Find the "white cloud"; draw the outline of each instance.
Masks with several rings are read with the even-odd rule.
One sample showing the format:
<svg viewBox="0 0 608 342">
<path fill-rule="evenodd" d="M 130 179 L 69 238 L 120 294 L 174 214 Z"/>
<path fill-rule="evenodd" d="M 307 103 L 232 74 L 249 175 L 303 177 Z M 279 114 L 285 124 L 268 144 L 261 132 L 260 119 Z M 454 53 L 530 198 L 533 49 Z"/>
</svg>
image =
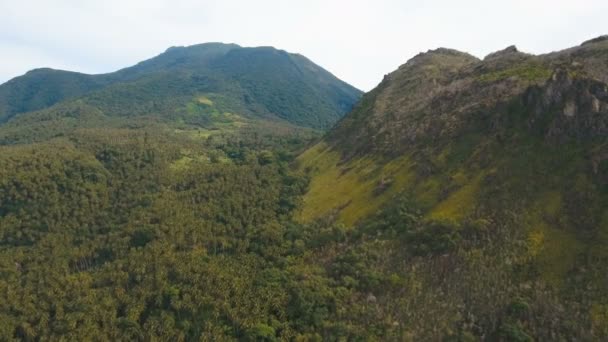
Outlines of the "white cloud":
<svg viewBox="0 0 608 342">
<path fill-rule="evenodd" d="M 475 0 L 454 1 L 444 0 L 419 1 L 375 0 L 310 0 L 306 1 L 266 0 L 251 1 L 243 0 L 129 0 L 24 0 L 18 1 L 0 0 L 0 82 L 36 67 L 46 66 L 86 72 L 106 72 L 130 65 L 159 53 L 171 45 L 187 45 L 211 41 L 234 42 L 246 46 L 270 45 L 305 55 L 343 79 L 368 91 L 386 74 L 417 53 L 441 46 L 456 48 L 480 56 L 515 43 L 526 52 L 542 53 L 575 45 L 585 40 L 608 32 L 605 16 L 608 11 L 608 2 L 603 0 L 562 1 L 536 0 L 487 1 Z"/>
</svg>

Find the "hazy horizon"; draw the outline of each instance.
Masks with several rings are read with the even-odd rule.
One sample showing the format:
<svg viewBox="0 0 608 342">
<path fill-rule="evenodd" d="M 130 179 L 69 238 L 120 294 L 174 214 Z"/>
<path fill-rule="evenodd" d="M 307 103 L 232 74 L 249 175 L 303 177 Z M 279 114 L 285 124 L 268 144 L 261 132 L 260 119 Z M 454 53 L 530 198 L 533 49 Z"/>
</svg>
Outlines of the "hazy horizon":
<svg viewBox="0 0 608 342">
<path fill-rule="evenodd" d="M 87 73 L 103 73 L 115 71 L 160 54 L 171 46 L 184 46 L 210 42 L 234 43 L 243 46 L 269 46 L 304 55 L 343 80 L 365 91 L 370 90 L 387 74 L 418 53 L 440 47 L 454 48 L 481 57 L 514 44 L 524 52 L 539 54 L 568 48 L 608 32 L 603 17 L 608 11 L 608 2 L 592 0 L 573 2 L 544 0 L 503 2 L 469 0 L 456 4 L 446 1 L 432 1 L 421 4 L 410 1 L 335 1 L 329 4 L 319 0 L 289 4 L 284 1 L 268 0 L 253 3 L 242 1 L 226 1 L 158 0 L 122 2 L 117 0 L 103 2 L 60 0 L 50 2 L 27 0 L 20 2 L 0 2 L 0 49 L 5 60 L 0 67 L 0 84 L 35 68 L 47 67 Z"/>
</svg>

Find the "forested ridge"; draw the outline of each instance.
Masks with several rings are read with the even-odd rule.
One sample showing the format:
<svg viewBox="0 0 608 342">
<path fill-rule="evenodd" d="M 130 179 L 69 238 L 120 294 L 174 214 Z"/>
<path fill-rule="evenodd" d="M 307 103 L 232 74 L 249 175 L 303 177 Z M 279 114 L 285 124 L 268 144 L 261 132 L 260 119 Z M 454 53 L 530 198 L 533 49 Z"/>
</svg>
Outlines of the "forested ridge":
<svg viewBox="0 0 608 342">
<path fill-rule="evenodd" d="M 2 174 L 0 187 L 2 300 L 0 314 L 2 339 L 66 338 L 70 340 L 102 339 L 117 340 L 149 339 L 155 336 L 164 339 L 190 339 L 202 337 L 256 337 L 275 334 L 292 335 L 298 330 L 288 320 L 286 282 L 298 288 L 295 276 L 303 263 L 286 260 L 293 241 L 287 240 L 288 215 L 298 203 L 298 197 L 305 188 L 306 179 L 287 168 L 294 149 L 304 142 L 296 138 L 246 137 L 194 144 L 150 132 L 124 130 L 80 135 L 39 144 L 2 148 Z"/>
<path fill-rule="evenodd" d="M 191 117 L 200 114 L 191 107 L 201 103 L 211 107 L 216 103 L 225 112 L 233 113 L 252 119 L 269 120 L 279 123 L 326 130 L 351 109 L 361 95 L 361 91 L 342 81 L 304 56 L 269 47 L 244 48 L 234 44 L 208 43 L 182 47 L 172 47 L 157 56 L 134 65 L 111 73 L 94 75 L 44 68 L 34 70 L 0 85 L 0 124 L 33 111 L 43 111 L 58 105 L 73 110 L 85 105 L 110 117 L 146 116 L 173 122 L 179 117 L 186 115 Z"/>
<path fill-rule="evenodd" d="M 409 301 L 417 298 L 400 292 L 422 280 L 395 270 L 394 253 L 400 249 L 396 223 L 377 220 L 354 231 L 329 217 L 307 225 L 292 220 L 307 187 L 308 177 L 293 167 L 294 156 L 315 137 L 307 134 L 263 135 L 256 132 L 212 136 L 203 140 L 151 129 L 89 129 L 44 142 L 1 147 L 0 219 L 0 294 L 0 335 L 3 340 L 65 339 L 70 340 L 245 340 L 400 339 L 408 336 L 403 325 L 414 301 L 401 308 L 380 304 L 391 291 Z M 397 253 L 405 258 L 442 252 L 453 247 L 449 242 L 432 245 Z M 415 226 L 417 214 L 409 207 L 394 207 L 400 211 L 381 216 L 399 219 L 402 210 L 408 210 L 403 229 Z M 417 320 L 425 315 L 422 310 L 409 318 L 424 333 L 431 323 Z"/>
<path fill-rule="evenodd" d="M 579 289 L 585 278 L 572 279 L 567 286 L 567 301 L 536 278 L 539 271 L 525 231 L 517 229 L 519 217 L 504 213 L 490 219 L 468 221 L 459 226 L 425 220 L 424 210 L 407 191 L 398 195 L 378 213 L 352 227 L 339 222 L 339 210 L 309 224 L 296 220 L 304 193 L 309 189 L 309 176 L 293 158 L 316 136 L 294 132 L 284 135 L 266 135 L 255 132 L 214 135 L 201 140 L 163 129 L 81 129 L 67 136 L 47 141 L 0 147 L 0 233 L 0 335 L 2 340 L 328 340 L 479 339 L 524 340 L 606 336 L 605 312 L 594 303 L 593 316 L 587 313 L 589 290 L 600 297 L 601 289 Z M 606 277 L 598 268 L 585 275 L 595 282 Z"/>
</svg>

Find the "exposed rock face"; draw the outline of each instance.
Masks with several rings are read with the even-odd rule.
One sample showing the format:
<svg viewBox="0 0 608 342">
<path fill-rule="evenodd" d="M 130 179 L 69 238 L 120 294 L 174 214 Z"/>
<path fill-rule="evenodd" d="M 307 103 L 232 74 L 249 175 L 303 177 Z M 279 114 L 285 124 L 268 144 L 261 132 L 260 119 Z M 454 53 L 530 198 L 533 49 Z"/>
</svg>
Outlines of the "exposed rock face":
<svg viewBox="0 0 608 342">
<path fill-rule="evenodd" d="M 520 59 L 524 59 L 532 56 L 530 55 L 519 51 L 516 46 L 512 45 L 502 50 L 492 53 L 488 55 L 484 58 L 484 62 L 503 60 L 508 60 L 512 61 Z"/>
<path fill-rule="evenodd" d="M 601 37 L 582 46 L 546 55 L 538 56 L 522 53 L 513 46 L 489 55 L 482 61 L 468 54 L 449 49 L 438 49 L 417 55 L 394 72 L 386 76 L 378 88 L 367 94 L 355 110 L 340 122 L 327 139 L 336 146 L 349 146 L 343 151 L 346 158 L 372 151 L 383 154 L 394 154 L 408 149 L 413 145 L 430 141 L 448 140 L 471 130 L 503 130 L 506 121 L 510 120 L 507 108 L 514 103 L 523 103 L 529 125 L 535 133 L 546 136 L 548 140 L 592 139 L 606 135 L 607 113 L 606 83 L 608 83 L 608 41 Z"/>
<path fill-rule="evenodd" d="M 577 109 L 576 104 L 574 101 L 571 100 L 567 102 L 566 103 L 563 112 L 565 116 L 572 117 L 576 114 Z"/>
<path fill-rule="evenodd" d="M 592 112 L 594 113 L 598 113 L 603 110 L 601 109 L 604 107 L 601 101 L 598 99 L 592 96 Z"/>
<path fill-rule="evenodd" d="M 534 108 L 533 113 L 530 118 L 530 125 L 536 128 L 535 131 L 543 133 L 549 141 L 565 142 L 574 139 L 578 141 L 586 141 L 608 137 L 608 87 L 605 83 L 586 78 L 572 78 L 566 70 L 558 70 L 546 84 L 540 87 L 533 87 L 528 90 L 524 104 L 529 108 Z"/>
</svg>

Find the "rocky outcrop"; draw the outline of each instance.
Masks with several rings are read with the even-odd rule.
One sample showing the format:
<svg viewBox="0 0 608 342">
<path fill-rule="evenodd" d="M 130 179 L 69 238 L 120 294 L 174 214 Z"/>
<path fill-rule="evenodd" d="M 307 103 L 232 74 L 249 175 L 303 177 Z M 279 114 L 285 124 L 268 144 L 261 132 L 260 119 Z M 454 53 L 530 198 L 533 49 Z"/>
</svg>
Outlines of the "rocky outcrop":
<svg viewBox="0 0 608 342">
<path fill-rule="evenodd" d="M 366 95 L 354 111 L 341 121 L 326 140 L 343 151 L 346 158 L 371 152 L 379 154 L 398 154 L 430 141 L 443 141 L 446 145 L 453 139 L 473 131 L 508 136 L 512 127 L 529 126 L 535 135 L 541 134 L 549 141 L 589 140 L 608 136 L 606 85 L 608 81 L 608 43 L 599 38 L 592 43 L 548 55 L 536 56 L 523 53 L 513 46 L 491 54 L 481 60 L 465 53 L 449 49 L 438 49 L 419 54 L 385 78 L 378 88 Z M 524 104 L 514 113 L 511 107 L 515 103 Z"/>
<path fill-rule="evenodd" d="M 525 102 L 526 108 L 533 108 L 529 123 L 535 130 L 544 134 L 547 140 L 555 142 L 565 142 L 573 140 L 581 142 L 604 138 L 608 137 L 608 85 L 604 83 L 589 78 L 572 76 L 567 70 L 557 70 L 548 82 L 543 87 L 533 87 L 527 92 Z"/>
<path fill-rule="evenodd" d="M 484 62 L 487 62 L 495 60 L 504 59 L 519 59 L 531 56 L 531 55 L 524 53 L 519 51 L 516 46 L 512 45 L 504 49 L 491 53 L 484 58 Z"/>
</svg>

